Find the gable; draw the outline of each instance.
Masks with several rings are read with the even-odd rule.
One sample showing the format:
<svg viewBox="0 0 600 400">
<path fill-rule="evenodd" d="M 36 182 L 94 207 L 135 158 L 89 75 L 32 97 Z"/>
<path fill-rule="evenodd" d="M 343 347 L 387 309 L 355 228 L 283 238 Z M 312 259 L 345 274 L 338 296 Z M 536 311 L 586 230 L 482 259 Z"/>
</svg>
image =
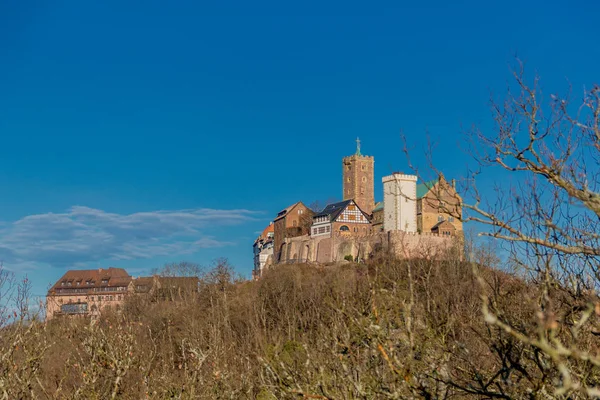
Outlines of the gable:
<svg viewBox="0 0 600 400">
<path fill-rule="evenodd" d="M 363 212 L 357 204 L 351 199 L 344 207 L 340 209 L 335 218 L 332 218 L 332 221 L 350 223 L 362 223 L 369 224 L 369 218 L 367 214 Z"/>
</svg>

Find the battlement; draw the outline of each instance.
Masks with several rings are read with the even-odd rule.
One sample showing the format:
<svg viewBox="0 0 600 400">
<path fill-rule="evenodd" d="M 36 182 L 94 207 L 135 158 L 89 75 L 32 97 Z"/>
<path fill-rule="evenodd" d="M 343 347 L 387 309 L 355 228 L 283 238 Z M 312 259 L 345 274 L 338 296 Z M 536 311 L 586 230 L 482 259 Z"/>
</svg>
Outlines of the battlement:
<svg viewBox="0 0 600 400">
<path fill-rule="evenodd" d="M 416 182 L 417 180 L 417 176 L 408 174 L 397 173 L 393 173 L 392 175 L 385 176 L 382 178 L 382 182 L 385 183 L 395 181 L 409 181 Z"/>
<path fill-rule="evenodd" d="M 370 160 L 374 161 L 374 156 L 356 155 L 355 153 L 354 155 L 343 157 L 343 161 L 344 163 L 349 162 L 354 159 L 366 160 Z"/>
</svg>

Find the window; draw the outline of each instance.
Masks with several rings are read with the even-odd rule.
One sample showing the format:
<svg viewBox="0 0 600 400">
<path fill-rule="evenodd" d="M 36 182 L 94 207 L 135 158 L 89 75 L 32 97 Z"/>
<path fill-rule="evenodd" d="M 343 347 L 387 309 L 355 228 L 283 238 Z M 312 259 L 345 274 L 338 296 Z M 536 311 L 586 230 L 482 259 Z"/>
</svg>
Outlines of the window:
<svg viewBox="0 0 600 400">
<path fill-rule="evenodd" d="M 90 285 L 90 280 L 87 280 L 86 283 L 86 285 Z"/>
<path fill-rule="evenodd" d="M 113 297 L 111 294 L 109 297 L 110 302 L 111 301 L 113 301 Z"/>
<path fill-rule="evenodd" d="M 102 279 L 102 281 L 100 281 L 104 284 L 107 284 L 108 283 L 108 279 Z"/>
<path fill-rule="evenodd" d="M 342 225 L 339 229 L 340 231 L 349 232 L 350 230 L 348 226 L 344 225 Z"/>
<path fill-rule="evenodd" d="M 88 310 L 87 303 L 68 303 L 70 304 L 65 304 L 61 306 L 61 312 L 67 314 L 83 314 L 87 313 Z"/>
<path fill-rule="evenodd" d="M 70 281 L 68 282 L 67 283 L 68 286 L 72 286 L 72 282 Z"/>
<path fill-rule="evenodd" d="M 363 170 L 363 172 L 366 168 L 364 164 L 362 165 L 361 166 L 361 170 Z"/>
<path fill-rule="evenodd" d="M 92 295 L 90 298 L 90 301 L 94 301 L 94 297 Z"/>
<path fill-rule="evenodd" d="M 303 214 L 303 211 L 305 210 L 299 209 L 298 212 L 299 215 Z"/>
<path fill-rule="evenodd" d="M 77 281 L 76 284 L 78 287 L 80 285 L 81 281 Z"/>
<path fill-rule="evenodd" d="M 349 177 L 347 177 L 347 182 L 350 182 L 351 180 L 351 178 Z"/>
<path fill-rule="evenodd" d="M 448 222 L 454 222 L 454 217 L 448 217 Z"/>
<path fill-rule="evenodd" d="M 61 286 L 64 286 L 65 285 L 65 281 L 62 281 L 61 284 Z"/>
<path fill-rule="evenodd" d="M 330 227 L 328 224 L 326 227 L 326 232 L 329 233 L 330 231 Z"/>
<path fill-rule="evenodd" d="M 355 233 L 359 230 L 355 227 L 353 228 L 355 229 L 353 229 Z"/>
<path fill-rule="evenodd" d="M 440 215 L 438 217 L 438 222 L 440 222 L 444 221 L 444 217 Z"/>
<path fill-rule="evenodd" d="M 362 182 L 366 182 L 367 180 L 367 178 L 363 176 L 362 178 Z"/>
<path fill-rule="evenodd" d="M 356 220 L 356 216 L 354 215 L 350 215 L 349 214 L 348 219 L 352 221 Z"/>
</svg>

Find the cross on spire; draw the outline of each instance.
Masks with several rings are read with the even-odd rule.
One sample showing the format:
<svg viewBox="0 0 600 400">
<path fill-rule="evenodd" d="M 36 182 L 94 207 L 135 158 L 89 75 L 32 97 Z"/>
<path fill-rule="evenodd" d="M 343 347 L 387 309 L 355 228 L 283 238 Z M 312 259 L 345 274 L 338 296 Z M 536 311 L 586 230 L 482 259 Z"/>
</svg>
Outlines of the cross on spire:
<svg viewBox="0 0 600 400">
<path fill-rule="evenodd" d="M 356 141 L 357 145 L 356 155 L 361 155 L 361 142 L 359 138 L 357 137 Z"/>
</svg>

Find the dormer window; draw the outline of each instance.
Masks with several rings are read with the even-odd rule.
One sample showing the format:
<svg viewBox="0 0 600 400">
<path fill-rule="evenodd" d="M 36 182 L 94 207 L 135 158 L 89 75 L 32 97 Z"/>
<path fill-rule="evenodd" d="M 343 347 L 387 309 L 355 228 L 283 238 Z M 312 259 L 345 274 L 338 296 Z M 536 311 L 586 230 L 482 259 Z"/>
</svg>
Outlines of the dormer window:
<svg viewBox="0 0 600 400">
<path fill-rule="evenodd" d="M 64 286 L 66 282 L 64 281 L 62 281 L 61 284 L 61 286 Z"/>
<path fill-rule="evenodd" d="M 67 286 L 72 286 L 72 282 L 70 280 L 68 283 L 67 281 Z"/>
<path fill-rule="evenodd" d="M 102 279 L 102 284 L 107 284 L 108 283 L 108 279 Z"/>
<path fill-rule="evenodd" d="M 90 285 L 91 281 L 89 280 L 87 280 L 86 283 L 86 285 Z"/>
<path fill-rule="evenodd" d="M 80 285 L 81 281 L 77 281 L 76 284 L 78 287 Z"/>
</svg>

